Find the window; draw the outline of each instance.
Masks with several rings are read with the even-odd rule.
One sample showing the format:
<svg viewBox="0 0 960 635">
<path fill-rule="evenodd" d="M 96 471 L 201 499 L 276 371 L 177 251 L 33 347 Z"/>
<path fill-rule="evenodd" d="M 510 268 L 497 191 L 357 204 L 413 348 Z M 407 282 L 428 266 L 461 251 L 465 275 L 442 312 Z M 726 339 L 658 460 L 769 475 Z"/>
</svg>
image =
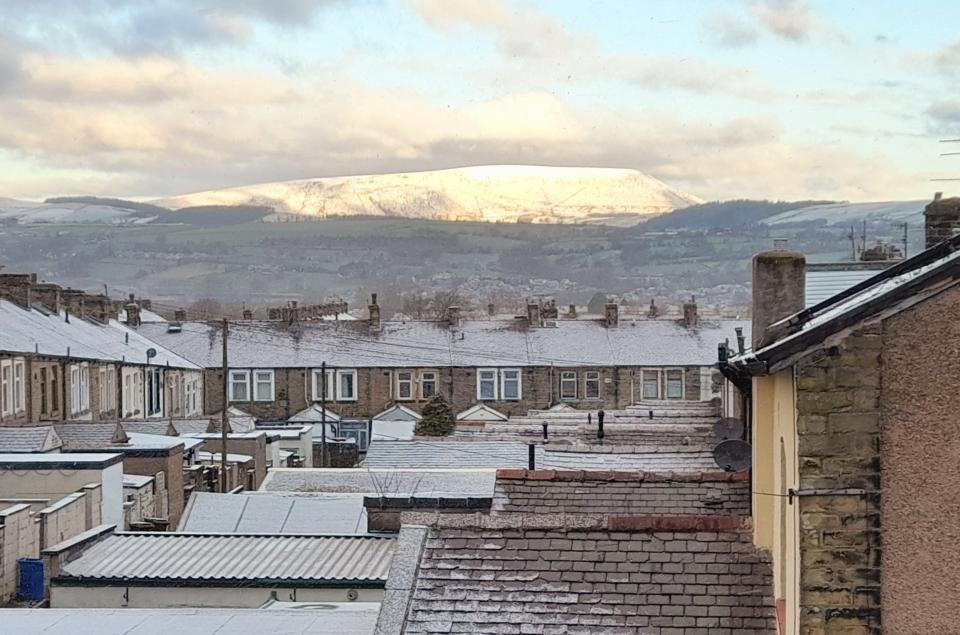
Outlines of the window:
<svg viewBox="0 0 960 635">
<path fill-rule="evenodd" d="M 75 365 L 70 367 L 71 389 L 71 414 L 78 414 L 86 411 L 89 407 L 89 368 L 85 365 Z"/>
<path fill-rule="evenodd" d="M 589 371 L 585 373 L 585 392 L 584 394 L 586 399 L 600 399 L 600 373 L 597 371 Z"/>
<path fill-rule="evenodd" d="M 13 401 L 12 394 L 12 366 L 10 361 L 0 362 L 0 412 L 4 415 L 8 415 L 12 413 L 12 405 Z"/>
<path fill-rule="evenodd" d="M 57 368 L 51 368 L 49 373 L 50 377 L 49 399 L 51 408 L 50 413 L 59 411 L 59 401 L 60 395 L 58 385 L 58 376 L 59 372 Z"/>
<path fill-rule="evenodd" d="M 125 416 L 133 416 L 133 376 L 129 374 L 124 374 L 123 379 L 122 409 Z"/>
<path fill-rule="evenodd" d="M 397 371 L 396 376 L 396 400 L 412 400 L 414 393 L 414 373 L 411 371 Z"/>
<path fill-rule="evenodd" d="M 256 370 L 254 373 L 254 401 L 274 401 L 274 370 Z"/>
<path fill-rule="evenodd" d="M 501 398 L 504 400 L 519 400 L 521 397 L 521 375 L 519 370 L 515 369 L 505 369 L 501 371 Z"/>
<path fill-rule="evenodd" d="M 250 371 L 244 371 L 232 370 L 229 374 L 229 401 L 243 402 L 250 401 Z"/>
<path fill-rule="evenodd" d="M 331 401 L 335 399 L 334 381 L 335 371 L 328 369 L 326 372 L 326 377 L 324 382 L 323 371 L 320 369 L 316 369 L 313 372 L 312 388 L 314 401 L 319 402 L 324 400 Z"/>
<path fill-rule="evenodd" d="M 164 391 L 162 370 L 158 368 L 147 368 L 146 373 L 146 389 L 145 393 L 146 403 L 146 412 L 147 416 L 161 415 L 163 411 L 163 389 Z"/>
<path fill-rule="evenodd" d="M 683 370 L 679 369 L 666 370 L 666 395 L 667 399 L 683 399 L 684 391 Z"/>
<path fill-rule="evenodd" d="M 660 374 L 658 370 L 642 370 L 642 398 L 646 400 L 656 400 L 660 398 Z"/>
<path fill-rule="evenodd" d="M 198 414 L 199 395 L 199 380 L 194 377 L 185 380 L 184 389 L 184 405 L 186 410 L 185 414 L 189 415 Z"/>
<path fill-rule="evenodd" d="M 115 407 L 116 397 L 114 385 L 114 369 L 111 367 L 101 367 L 99 370 L 99 384 L 100 410 L 104 412 L 113 410 Z"/>
<path fill-rule="evenodd" d="M 573 371 L 562 371 L 560 378 L 560 398 L 563 400 L 575 400 L 577 397 L 577 374 Z"/>
<path fill-rule="evenodd" d="M 40 388 L 40 411 L 42 415 L 50 414 L 48 395 L 48 369 L 45 367 L 40 369 L 40 382 L 39 380 Z"/>
<path fill-rule="evenodd" d="M 477 396 L 478 400 L 497 400 L 497 373 L 495 369 L 479 369 L 477 372 Z"/>
<path fill-rule="evenodd" d="M 356 401 L 357 397 L 357 391 L 356 387 L 357 381 L 357 374 L 356 370 L 336 370 L 337 384 L 337 394 L 336 396 L 338 401 Z"/>
<path fill-rule="evenodd" d="M 437 394 L 437 373 L 433 371 L 423 371 L 420 375 L 420 394 L 422 399 L 430 399 Z"/>
<path fill-rule="evenodd" d="M 13 392 L 13 400 L 14 412 L 17 413 L 24 411 L 26 409 L 25 386 L 25 364 L 23 360 L 15 360 L 13 363 L 13 375 L 14 379 Z"/>
</svg>

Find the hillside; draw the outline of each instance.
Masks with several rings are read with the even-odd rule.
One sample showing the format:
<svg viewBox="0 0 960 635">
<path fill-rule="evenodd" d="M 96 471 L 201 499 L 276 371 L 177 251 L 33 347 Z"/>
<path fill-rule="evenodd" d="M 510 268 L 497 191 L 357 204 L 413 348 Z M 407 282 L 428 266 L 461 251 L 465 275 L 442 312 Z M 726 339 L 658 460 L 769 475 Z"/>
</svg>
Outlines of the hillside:
<svg viewBox="0 0 960 635">
<path fill-rule="evenodd" d="M 254 205 L 271 207 L 278 213 L 317 217 L 364 216 L 497 222 L 567 223 L 620 223 L 626 220 L 637 222 L 650 215 L 657 215 L 702 202 L 697 197 L 677 191 L 660 181 L 635 170 L 591 168 L 568 168 L 529 166 L 484 166 L 424 172 L 311 179 L 263 184 L 202 192 L 158 200 L 153 203 L 173 209 L 202 205 Z"/>
</svg>

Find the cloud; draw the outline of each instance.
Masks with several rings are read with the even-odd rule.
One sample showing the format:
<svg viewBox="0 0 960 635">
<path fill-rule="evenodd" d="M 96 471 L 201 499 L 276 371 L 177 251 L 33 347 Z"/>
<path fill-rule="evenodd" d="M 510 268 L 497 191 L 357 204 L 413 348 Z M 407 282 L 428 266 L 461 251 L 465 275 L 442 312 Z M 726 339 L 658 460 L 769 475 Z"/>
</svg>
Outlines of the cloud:
<svg viewBox="0 0 960 635">
<path fill-rule="evenodd" d="M 559 20 L 543 12 L 527 7 L 518 7 L 505 0 L 486 0 L 480 3 L 473 0 L 411 0 L 414 10 L 432 29 L 449 30 L 464 26 L 491 33 L 496 37 L 499 50 L 508 57 L 523 58 L 538 58 L 561 55 L 576 49 L 592 46 L 595 40 L 587 34 L 572 32 Z"/>
<path fill-rule="evenodd" d="M 704 38 L 721 46 L 732 48 L 740 48 L 755 43 L 759 37 L 756 30 L 748 24 L 735 16 L 728 13 L 714 13 L 705 20 L 703 27 Z"/>
<path fill-rule="evenodd" d="M 778 37 L 798 43 L 808 40 L 816 27 L 817 23 L 808 4 L 803 0 L 753 0 L 750 4 L 750 10 L 764 28 Z"/>
</svg>

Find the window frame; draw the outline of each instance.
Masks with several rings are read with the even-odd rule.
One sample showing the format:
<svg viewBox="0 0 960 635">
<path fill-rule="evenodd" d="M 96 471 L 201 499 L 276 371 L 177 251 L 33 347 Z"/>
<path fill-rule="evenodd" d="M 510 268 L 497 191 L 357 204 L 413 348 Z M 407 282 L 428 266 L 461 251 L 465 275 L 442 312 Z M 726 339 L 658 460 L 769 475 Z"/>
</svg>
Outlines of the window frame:
<svg viewBox="0 0 960 635">
<path fill-rule="evenodd" d="M 12 360 L 0 360 L 0 413 L 4 416 L 8 416 L 13 414 L 12 375 Z"/>
<path fill-rule="evenodd" d="M 597 401 L 601 399 L 601 386 L 602 380 L 600 371 L 584 371 L 584 399 L 588 400 Z M 589 388 L 591 383 L 595 383 L 596 387 L 596 395 L 591 396 Z"/>
<path fill-rule="evenodd" d="M 74 364 L 70 366 L 71 392 L 71 415 L 78 415 L 86 412 L 89 408 L 89 366 L 85 363 L 80 364 Z"/>
<path fill-rule="evenodd" d="M 500 395 L 500 399 L 504 401 L 518 401 L 522 400 L 522 373 L 520 368 L 505 368 L 499 370 L 500 382 L 499 381 Z M 516 396 L 508 398 L 506 389 L 508 380 L 506 376 L 507 373 L 516 373 Z"/>
<path fill-rule="evenodd" d="M 19 414 L 26 411 L 26 368 L 25 361 L 21 359 L 13 359 L 13 410 L 14 414 Z"/>
<path fill-rule="evenodd" d="M 641 369 L 641 400 L 661 400 L 661 378 L 662 374 L 660 369 Z M 647 384 L 647 374 L 652 374 L 654 378 L 655 394 L 654 396 L 647 396 L 646 388 Z"/>
<path fill-rule="evenodd" d="M 338 369 L 335 371 L 336 377 L 336 401 L 341 402 L 356 402 L 358 399 L 358 374 L 356 369 Z M 344 396 L 343 385 L 342 379 L 349 376 L 352 380 L 352 395 L 348 396 Z"/>
<path fill-rule="evenodd" d="M 577 371 L 569 370 L 560 370 L 559 396 L 561 401 L 576 401 L 578 398 L 578 375 Z M 565 394 L 565 383 L 573 386 L 573 395 L 571 396 Z"/>
<path fill-rule="evenodd" d="M 243 403 L 249 402 L 252 396 L 251 383 L 251 371 L 244 369 L 230 369 L 228 372 L 229 381 L 228 382 L 228 403 L 238 402 Z M 237 399 L 237 392 L 235 388 L 240 385 L 243 385 L 245 393 L 243 399 Z M 243 380 L 235 380 L 235 377 L 241 377 Z"/>
<path fill-rule="evenodd" d="M 424 371 L 420 371 L 419 378 L 419 384 L 418 393 L 421 400 L 429 400 L 436 396 L 439 392 L 439 372 L 435 370 L 426 370 Z M 432 394 L 425 394 L 424 387 L 431 384 L 433 388 Z M 428 375 L 432 375 L 432 378 L 428 379 Z"/>
<path fill-rule="evenodd" d="M 393 374 L 395 375 L 394 386 L 394 396 L 396 401 L 414 401 L 416 397 L 415 386 L 415 381 L 416 373 L 412 370 L 398 370 Z M 401 388 L 406 385 L 408 392 L 406 396 L 403 396 Z M 406 375 L 406 380 L 400 377 Z"/>
<path fill-rule="evenodd" d="M 685 399 L 685 374 L 683 368 L 669 368 L 664 370 L 664 396 L 666 400 L 676 401 Z M 679 383 L 680 389 L 679 396 L 671 396 L 670 389 L 671 381 L 670 377 L 671 373 L 679 373 Z"/>
<path fill-rule="evenodd" d="M 311 371 L 311 381 L 312 401 L 318 403 L 322 401 L 324 396 L 320 388 L 321 384 L 318 383 L 318 377 L 322 376 L 324 372 L 323 369 L 318 368 Z M 326 393 L 325 397 L 327 402 L 335 401 L 335 370 L 327 367 L 326 372 Z"/>
<path fill-rule="evenodd" d="M 476 372 L 477 390 L 477 401 L 496 401 L 499 399 L 498 388 L 498 373 L 496 368 L 478 368 Z M 483 397 L 483 385 L 488 382 L 492 388 L 492 396 L 488 397 Z M 491 376 L 485 379 L 483 374 L 490 374 Z"/>
<path fill-rule="evenodd" d="M 271 402 L 275 401 L 275 371 L 272 369 L 255 369 L 251 371 L 252 401 L 257 402 Z M 268 398 L 264 398 L 259 395 L 259 386 L 269 383 L 269 393 Z M 263 381 L 260 375 L 268 375 L 269 381 Z"/>
<path fill-rule="evenodd" d="M 145 371 L 146 379 L 144 383 L 144 412 L 146 417 L 162 417 L 164 413 L 164 397 L 165 385 L 164 376 L 161 368 L 157 367 L 147 367 Z"/>
</svg>

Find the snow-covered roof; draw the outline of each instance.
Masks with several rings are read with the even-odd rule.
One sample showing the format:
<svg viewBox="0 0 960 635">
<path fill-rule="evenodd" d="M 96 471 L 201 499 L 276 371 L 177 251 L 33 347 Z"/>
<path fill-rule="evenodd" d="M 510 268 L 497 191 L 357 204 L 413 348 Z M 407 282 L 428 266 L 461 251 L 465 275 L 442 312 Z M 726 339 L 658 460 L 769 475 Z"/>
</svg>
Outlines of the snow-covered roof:
<svg viewBox="0 0 960 635">
<path fill-rule="evenodd" d="M 651 320 L 622 316 L 618 327 L 609 328 L 597 321 L 559 320 L 556 327 L 526 328 L 514 320 L 470 320 L 454 330 L 441 323 L 428 321 L 384 322 L 379 330 L 370 330 L 365 321 L 300 323 L 296 328 L 272 321 L 239 322 L 229 330 L 228 355 L 231 368 L 318 368 L 323 362 L 332 367 L 387 367 L 580 366 L 707 366 L 715 364 L 717 345 L 726 339 L 734 340 L 736 326 L 749 335 L 749 320 L 704 320 L 692 330 L 672 320 Z M 200 322 L 186 322 L 179 333 L 168 333 L 164 325 L 142 324 L 139 331 L 203 367 L 220 367 L 222 350 L 220 328 Z"/>
<path fill-rule="evenodd" d="M 148 476 L 123 473 L 123 488 L 131 488 L 138 489 L 144 487 L 154 480 L 154 477 Z"/>
<path fill-rule="evenodd" d="M 152 365 L 191 369 L 198 369 L 197 365 L 116 320 L 111 320 L 106 324 L 95 323 L 64 312 L 55 313 L 37 308 L 25 309 L 12 302 L 0 299 L 0 323 L 3 327 L 0 331 L 0 351 L 31 353 L 54 356 L 69 356 L 78 359 L 147 364 L 147 349 L 154 349 L 157 354 L 148 361 Z"/>
<path fill-rule="evenodd" d="M 508 421 L 508 416 L 483 403 L 479 403 L 459 413 L 455 416 L 457 421 Z"/>
<path fill-rule="evenodd" d="M 336 413 L 327 408 L 325 412 L 325 419 L 324 416 L 324 408 L 318 404 L 314 404 L 297 413 L 288 419 L 289 422 L 304 423 L 313 423 L 325 421 L 328 422 L 337 422 L 341 420 L 340 416 Z"/>
<path fill-rule="evenodd" d="M 409 408 L 401 404 L 394 404 L 394 405 L 382 411 L 373 417 L 373 422 L 381 421 L 385 422 L 390 421 L 399 421 L 404 422 L 411 421 L 413 422 L 421 420 L 421 415 Z"/>
<path fill-rule="evenodd" d="M 883 271 L 864 281 L 796 314 L 789 316 L 769 327 L 768 334 L 774 334 L 777 339 L 757 350 L 749 350 L 728 360 L 729 365 L 745 369 L 751 373 L 772 372 L 788 365 L 795 359 L 833 334 L 878 314 L 891 315 L 920 301 L 930 293 L 958 283 L 957 273 L 960 269 L 960 235 Z"/>
</svg>

